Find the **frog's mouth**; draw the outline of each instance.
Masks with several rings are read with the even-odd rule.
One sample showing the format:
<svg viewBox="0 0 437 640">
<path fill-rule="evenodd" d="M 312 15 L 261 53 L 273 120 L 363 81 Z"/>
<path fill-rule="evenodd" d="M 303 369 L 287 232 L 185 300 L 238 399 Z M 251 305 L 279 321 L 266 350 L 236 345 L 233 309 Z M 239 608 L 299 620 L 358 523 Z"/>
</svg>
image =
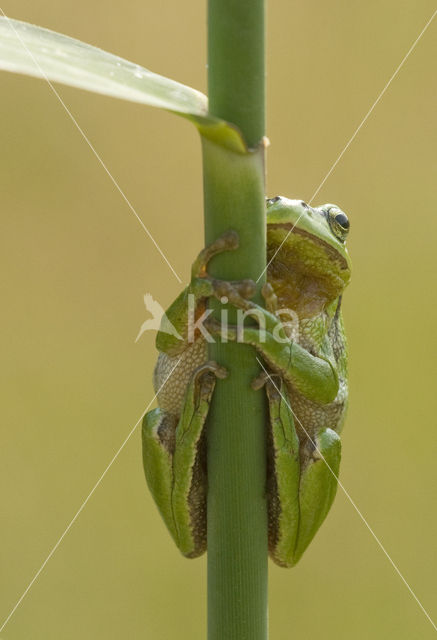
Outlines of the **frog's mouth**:
<svg viewBox="0 0 437 640">
<path fill-rule="evenodd" d="M 268 279 L 274 289 L 281 307 L 290 308 L 297 312 L 300 317 L 311 317 L 319 313 L 331 302 L 339 297 L 350 279 L 350 269 L 346 258 L 328 243 L 304 230 L 294 227 L 290 224 L 282 224 L 269 224 L 267 229 Z"/>
</svg>

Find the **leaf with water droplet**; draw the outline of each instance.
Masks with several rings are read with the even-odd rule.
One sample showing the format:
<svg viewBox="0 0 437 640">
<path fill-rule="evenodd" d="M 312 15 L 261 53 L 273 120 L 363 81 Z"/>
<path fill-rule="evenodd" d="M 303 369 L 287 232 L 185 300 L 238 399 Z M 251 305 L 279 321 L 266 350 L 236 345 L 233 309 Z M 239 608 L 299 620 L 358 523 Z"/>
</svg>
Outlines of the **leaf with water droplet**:
<svg viewBox="0 0 437 640">
<path fill-rule="evenodd" d="M 191 120 L 198 128 L 201 134 L 239 153 L 247 153 L 247 148 L 237 127 L 209 114 L 207 97 L 199 91 L 158 74 L 101 49 L 47 29 L 5 17 L 0 17 L 0 69 L 17 73 L 24 74 L 106 95 L 161 108 L 178 114 Z"/>
</svg>

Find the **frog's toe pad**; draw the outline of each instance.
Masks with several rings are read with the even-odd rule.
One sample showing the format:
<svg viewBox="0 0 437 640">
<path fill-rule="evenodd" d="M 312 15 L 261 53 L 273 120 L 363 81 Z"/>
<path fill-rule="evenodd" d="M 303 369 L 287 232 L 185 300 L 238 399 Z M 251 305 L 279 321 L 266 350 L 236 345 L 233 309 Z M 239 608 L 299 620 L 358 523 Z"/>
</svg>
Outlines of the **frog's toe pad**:
<svg viewBox="0 0 437 640">
<path fill-rule="evenodd" d="M 237 232 L 233 230 L 228 230 L 223 233 L 217 238 L 213 244 L 217 251 L 223 251 L 237 249 L 239 246 L 239 237 Z"/>
<path fill-rule="evenodd" d="M 251 381 L 251 386 L 254 390 L 258 390 L 265 386 L 269 399 L 274 399 L 272 398 L 279 399 L 282 395 L 281 390 L 283 383 L 280 375 L 276 373 L 270 373 L 264 370 Z"/>
<path fill-rule="evenodd" d="M 253 280 L 249 279 L 244 280 L 235 282 L 233 285 L 234 287 L 243 298 L 248 299 L 252 298 L 256 292 L 256 284 Z"/>
<path fill-rule="evenodd" d="M 199 366 L 196 370 L 195 374 L 197 378 L 198 378 L 209 372 L 213 373 L 217 378 L 222 379 L 226 378 L 228 375 L 228 370 L 214 361 L 207 361 L 207 362 Z"/>
<path fill-rule="evenodd" d="M 219 299 L 227 298 L 228 301 L 238 307 L 245 306 L 245 302 L 255 294 L 256 290 L 256 285 L 254 281 L 250 279 L 245 279 L 239 281 L 231 282 L 219 280 L 213 282 L 213 286 L 215 295 Z"/>
<path fill-rule="evenodd" d="M 269 311 L 274 312 L 277 310 L 278 304 L 278 299 L 271 284 L 266 282 L 261 289 L 261 293 L 265 302 L 265 306 Z"/>
</svg>

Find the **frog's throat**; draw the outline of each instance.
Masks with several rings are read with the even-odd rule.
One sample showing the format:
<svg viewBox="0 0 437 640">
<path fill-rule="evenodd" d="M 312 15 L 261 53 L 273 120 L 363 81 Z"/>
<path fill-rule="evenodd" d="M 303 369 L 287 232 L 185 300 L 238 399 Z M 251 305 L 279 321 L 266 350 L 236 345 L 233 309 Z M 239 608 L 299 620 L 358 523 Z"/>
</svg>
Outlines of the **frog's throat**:
<svg viewBox="0 0 437 640">
<path fill-rule="evenodd" d="M 272 286 L 278 298 L 278 307 L 284 309 L 290 309 L 296 312 L 300 318 L 310 318 L 322 312 L 330 303 L 341 295 L 350 278 L 349 266 L 345 257 L 332 246 L 307 232 L 295 228 L 283 243 L 285 235 L 292 227 L 288 224 L 268 225 L 268 259 L 273 258 L 268 267 L 268 281 Z"/>
<path fill-rule="evenodd" d="M 292 245 L 296 236 L 303 236 L 310 242 L 316 246 L 320 246 L 326 252 L 333 262 L 339 261 L 341 269 L 347 271 L 348 269 L 348 263 L 346 257 L 332 246 L 320 238 L 304 230 L 297 227 L 292 223 L 269 223 L 268 226 L 267 232 L 277 229 L 283 229 L 288 234 L 289 234 L 284 244 L 288 244 Z"/>
</svg>

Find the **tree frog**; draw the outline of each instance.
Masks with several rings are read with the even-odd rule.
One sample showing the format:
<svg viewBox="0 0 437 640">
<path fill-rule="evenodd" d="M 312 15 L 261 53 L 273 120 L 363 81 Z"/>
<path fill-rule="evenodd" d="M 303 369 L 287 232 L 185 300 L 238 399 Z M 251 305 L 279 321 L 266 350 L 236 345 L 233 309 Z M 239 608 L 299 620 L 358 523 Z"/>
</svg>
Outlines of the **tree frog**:
<svg viewBox="0 0 437 640">
<path fill-rule="evenodd" d="M 345 242 L 350 227 L 347 215 L 332 203 L 314 209 L 302 201 L 278 196 L 267 200 L 267 281 L 262 290 L 265 306 L 251 302 L 256 287 L 252 281 L 225 282 L 211 278 L 207 271 L 208 262 L 215 254 L 238 247 L 238 235 L 232 231 L 226 232 L 201 252 L 193 264 L 191 282 L 169 308 L 156 339 L 159 354 L 154 373 L 154 381 L 159 407 L 146 414 L 143 423 L 143 461 L 147 483 L 164 520 L 178 548 L 187 557 L 197 557 L 206 550 L 206 513 L 207 483 L 205 422 L 217 378 L 226 377 L 227 370 L 207 357 L 207 337 L 217 339 L 221 336 L 253 345 L 264 363 L 265 371 L 252 384 L 267 394 L 268 412 L 266 419 L 267 467 L 266 488 L 269 530 L 268 534 L 269 554 L 278 565 L 288 567 L 297 563 L 326 516 L 335 497 L 341 450 L 339 434 L 343 425 L 348 398 L 346 345 L 341 309 L 343 291 L 350 279 L 351 266 Z M 210 297 L 223 298 L 255 319 L 256 323 L 239 327 L 220 327 L 216 321 L 206 320 L 204 329 L 190 330 L 190 313 L 197 321 L 204 313 Z M 281 323 L 284 308 L 291 310 L 295 323 Z M 168 321 L 177 330 L 168 332 Z"/>
</svg>

